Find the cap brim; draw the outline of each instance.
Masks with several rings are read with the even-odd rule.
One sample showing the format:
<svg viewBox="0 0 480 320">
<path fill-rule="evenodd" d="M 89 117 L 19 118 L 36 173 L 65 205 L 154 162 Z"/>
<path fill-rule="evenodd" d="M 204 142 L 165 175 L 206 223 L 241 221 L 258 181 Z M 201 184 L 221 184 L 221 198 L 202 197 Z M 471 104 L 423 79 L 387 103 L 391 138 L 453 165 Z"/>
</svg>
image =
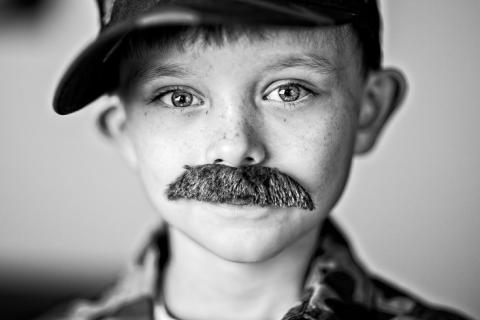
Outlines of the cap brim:
<svg viewBox="0 0 480 320">
<path fill-rule="evenodd" d="M 84 107 L 102 95 L 113 90 L 114 80 L 111 74 L 107 69 L 107 61 L 110 55 L 121 42 L 124 37 L 133 31 L 154 27 L 173 26 L 226 25 L 235 24 L 254 25 L 291 26 L 324 26 L 345 23 L 354 17 L 355 13 L 330 8 L 326 8 L 319 13 L 310 11 L 280 10 L 282 8 L 257 5 L 253 3 L 236 7 L 233 2 L 226 6 L 215 6 L 210 8 L 189 6 L 162 7 L 131 20 L 113 26 L 100 33 L 98 37 L 84 49 L 68 68 L 56 89 L 53 104 L 54 110 L 59 114 L 63 115 L 72 113 Z"/>
</svg>

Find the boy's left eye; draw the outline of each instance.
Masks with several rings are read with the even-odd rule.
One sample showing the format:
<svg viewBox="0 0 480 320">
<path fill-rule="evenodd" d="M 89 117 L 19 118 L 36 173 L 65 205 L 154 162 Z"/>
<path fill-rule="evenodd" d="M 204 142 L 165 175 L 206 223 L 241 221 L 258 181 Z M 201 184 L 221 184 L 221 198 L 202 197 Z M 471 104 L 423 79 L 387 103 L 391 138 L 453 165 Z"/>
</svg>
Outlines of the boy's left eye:
<svg viewBox="0 0 480 320">
<path fill-rule="evenodd" d="M 286 83 L 288 84 L 283 84 L 277 87 L 271 91 L 265 96 L 264 95 L 264 100 L 269 100 L 286 103 L 293 103 L 298 101 L 312 94 L 312 91 L 297 83 Z"/>
</svg>

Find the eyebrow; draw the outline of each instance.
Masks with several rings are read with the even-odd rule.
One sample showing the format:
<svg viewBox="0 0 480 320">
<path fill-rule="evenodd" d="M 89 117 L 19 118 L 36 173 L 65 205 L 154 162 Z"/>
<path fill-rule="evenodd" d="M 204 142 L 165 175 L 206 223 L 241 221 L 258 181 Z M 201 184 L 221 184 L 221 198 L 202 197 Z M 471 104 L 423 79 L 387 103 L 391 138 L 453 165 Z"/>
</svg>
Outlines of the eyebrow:
<svg viewBox="0 0 480 320">
<path fill-rule="evenodd" d="M 160 77 L 185 77 L 192 74 L 192 72 L 179 65 L 175 64 L 155 64 L 154 66 L 150 65 L 145 65 L 129 72 L 127 79 L 133 82 L 142 81 L 147 82 Z"/>
<path fill-rule="evenodd" d="M 286 57 L 274 62 L 266 67 L 265 70 L 274 71 L 280 71 L 289 68 L 302 67 L 312 69 L 324 74 L 331 74 L 336 72 L 337 68 L 326 58 L 317 54 L 310 53 L 300 56 L 294 55 Z M 178 64 L 167 63 L 167 64 L 144 65 L 129 72 L 127 77 L 128 81 L 134 83 L 138 81 L 148 82 L 159 77 L 175 77 L 180 78 L 192 75 L 192 71 L 190 71 Z"/>
<path fill-rule="evenodd" d="M 289 56 L 273 63 L 265 68 L 268 70 L 277 71 L 288 68 L 303 67 L 316 70 L 321 73 L 328 74 L 336 73 L 337 69 L 330 60 L 325 57 L 321 56 L 317 54 L 309 53 L 311 54 L 305 54 L 301 56 Z"/>
</svg>

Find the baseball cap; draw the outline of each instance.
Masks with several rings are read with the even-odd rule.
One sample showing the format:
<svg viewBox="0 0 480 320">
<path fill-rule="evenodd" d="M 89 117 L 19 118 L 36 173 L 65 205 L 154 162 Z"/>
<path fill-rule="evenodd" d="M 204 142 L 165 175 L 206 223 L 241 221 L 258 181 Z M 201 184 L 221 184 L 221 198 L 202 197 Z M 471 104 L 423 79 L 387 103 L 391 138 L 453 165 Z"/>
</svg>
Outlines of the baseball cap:
<svg viewBox="0 0 480 320">
<path fill-rule="evenodd" d="M 355 21 L 371 31 L 374 36 L 379 33 L 379 15 L 376 0 L 97 0 L 100 17 L 100 31 L 97 36 L 73 61 L 63 75 L 56 89 L 53 102 L 54 110 L 59 114 L 69 114 L 84 107 L 102 95 L 114 91 L 116 83 L 111 74 L 112 66 L 107 63 L 110 57 L 129 34 L 143 29 L 163 27 L 182 26 L 249 25 L 282 26 L 328 26 L 344 24 Z"/>
</svg>

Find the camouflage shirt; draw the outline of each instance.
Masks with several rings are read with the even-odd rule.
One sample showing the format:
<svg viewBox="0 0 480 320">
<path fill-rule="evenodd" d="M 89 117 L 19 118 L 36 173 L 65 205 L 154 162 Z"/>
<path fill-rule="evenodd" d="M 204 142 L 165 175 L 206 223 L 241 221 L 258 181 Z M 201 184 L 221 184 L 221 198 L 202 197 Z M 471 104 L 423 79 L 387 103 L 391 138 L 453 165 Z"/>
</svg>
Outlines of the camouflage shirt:
<svg viewBox="0 0 480 320">
<path fill-rule="evenodd" d="M 331 219 L 327 219 L 319 232 L 316 248 L 310 262 L 309 269 L 305 277 L 303 297 L 280 320 L 325 320 L 329 319 L 348 320 L 368 319 L 375 320 L 467 320 L 465 316 L 430 305 L 411 295 L 394 287 L 389 284 L 374 277 L 366 271 L 356 259 L 345 237 Z M 136 261 L 134 261 L 120 281 L 97 301 L 81 301 L 75 302 L 67 308 L 67 312 L 58 312 L 42 319 L 96 320 L 155 320 L 154 304 L 162 302 L 155 289 L 162 286 L 159 282 L 168 257 L 168 239 L 166 227 L 162 227 L 155 232 Z"/>
</svg>

